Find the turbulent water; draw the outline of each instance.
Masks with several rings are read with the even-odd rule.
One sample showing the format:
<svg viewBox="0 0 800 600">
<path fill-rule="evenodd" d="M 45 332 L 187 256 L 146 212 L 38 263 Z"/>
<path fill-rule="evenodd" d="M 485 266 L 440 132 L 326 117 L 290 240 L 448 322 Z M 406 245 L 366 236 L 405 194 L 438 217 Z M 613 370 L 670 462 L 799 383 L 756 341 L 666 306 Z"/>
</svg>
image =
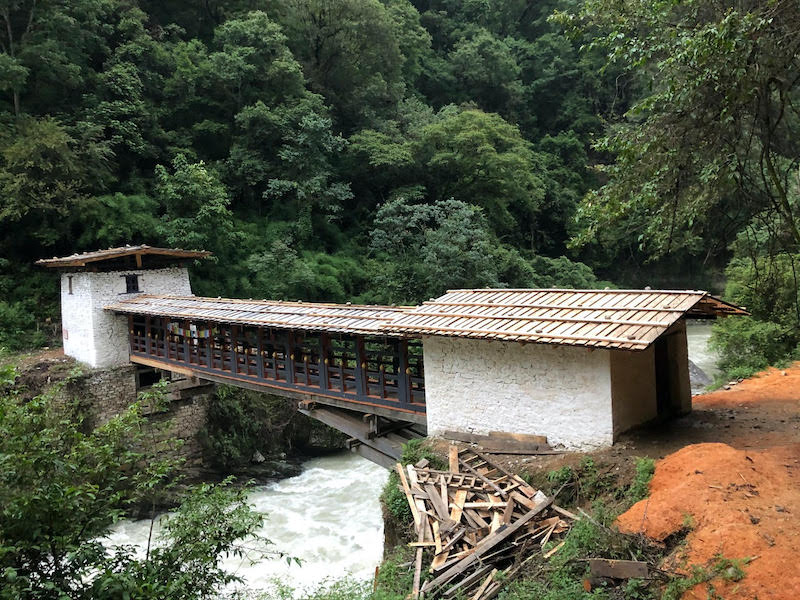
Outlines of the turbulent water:
<svg viewBox="0 0 800 600">
<path fill-rule="evenodd" d="M 273 548 L 300 559 L 302 564 L 289 564 L 284 560 L 266 560 L 254 565 L 245 560 L 227 559 L 226 567 L 244 579 L 248 589 L 266 589 L 274 587 L 276 581 L 295 589 L 316 587 L 327 579 L 337 579 L 349 574 L 361 579 L 370 578 L 381 560 L 383 551 L 383 524 L 379 501 L 380 492 L 388 476 L 388 471 L 354 454 L 344 453 L 308 460 L 301 475 L 257 488 L 249 498 L 258 510 L 268 514 L 265 526 L 259 533 L 273 541 Z M 146 521 L 124 521 L 118 525 L 109 537 L 109 543 L 135 545 L 143 550 L 146 546 L 150 523 Z"/>
<path fill-rule="evenodd" d="M 712 321 L 691 320 L 687 322 L 687 337 L 689 358 L 713 380 L 716 375 L 720 372 L 716 364 L 717 359 L 716 355 L 709 345 L 709 340 L 711 332 Z"/>
<path fill-rule="evenodd" d="M 266 525 L 260 533 L 273 541 L 274 548 L 301 559 L 303 566 L 289 565 L 283 560 L 267 560 L 254 565 L 238 559 L 228 559 L 226 566 L 243 578 L 250 589 L 265 589 L 273 587 L 276 580 L 294 589 L 314 588 L 328 579 L 340 578 L 349 573 L 358 578 L 366 579 L 372 576 L 381 559 L 383 550 L 383 522 L 378 498 L 388 475 L 386 470 L 354 454 L 344 453 L 307 461 L 301 475 L 257 488 L 249 499 L 259 510 L 268 514 Z M 694 321 L 688 325 L 689 358 L 712 378 L 717 372 L 714 354 L 708 346 L 710 323 Z M 109 543 L 134 545 L 145 551 L 150 521 L 124 521 L 118 525 L 109 538 Z"/>
</svg>

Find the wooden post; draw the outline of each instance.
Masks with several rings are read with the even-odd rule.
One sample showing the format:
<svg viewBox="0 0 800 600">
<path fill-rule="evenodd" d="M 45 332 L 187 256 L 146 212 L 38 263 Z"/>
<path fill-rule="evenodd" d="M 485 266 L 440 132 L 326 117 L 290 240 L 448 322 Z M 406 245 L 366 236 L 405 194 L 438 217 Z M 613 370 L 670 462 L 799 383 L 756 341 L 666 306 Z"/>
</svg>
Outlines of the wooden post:
<svg viewBox="0 0 800 600">
<path fill-rule="evenodd" d="M 152 354 L 152 339 L 151 320 L 151 316 L 145 316 L 145 344 L 146 352 L 148 355 Z"/>
<path fill-rule="evenodd" d="M 207 338 L 206 337 L 207 356 L 206 358 L 208 367 L 213 369 L 213 357 L 214 345 L 215 341 L 213 336 L 211 323 L 207 323 L 207 327 L 209 334 Z"/>
<path fill-rule="evenodd" d="M 363 337 L 357 336 L 355 339 L 355 368 L 356 392 L 358 397 L 365 397 L 367 394 L 366 367 L 366 356 Z"/>
<path fill-rule="evenodd" d="M 190 346 L 190 334 L 190 324 L 188 320 L 184 322 L 183 348 L 184 352 L 184 361 L 187 363 L 191 363 Z"/>
<path fill-rule="evenodd" d="M 257 343 L 257 377 L 262 380 L 264 379 L 264 356 L 263 333 L 263 329 L 259 327 L 256 329 Z"/>
<path fill-rule="evenodd" d="M 238 350 L 237 329 L 237 325 L 232 325 L 230 330 L 231 334 L 230 336 L 231 342 L 231 372 L 235 375 L 238 371 Z"/>
<path fill-rule="evenodd" d="M 401 403 L 409 403 L 411 396 L 408 357 L 408 342 L 404 339 L 398 340 L 398 371 L 397 376 L 398 394 L 398 398 Z"/>
<path fill-rule="evenodd" d="M 328 367 L 329 345 L 329 336 L 322 332 L 319 337 L 320 352 L 319 377 L 319 384 L 321 389 L 325 390 L 329 389 Z"/>
<path fill-rule="evenodd" d="M 286 350 L 285 350 L 287 374 L 287 382 L 294 384 L 295 382 L 295 368 L 294 345 L 294 332 L 290 329 L 287 334 Z"/>
</svg>

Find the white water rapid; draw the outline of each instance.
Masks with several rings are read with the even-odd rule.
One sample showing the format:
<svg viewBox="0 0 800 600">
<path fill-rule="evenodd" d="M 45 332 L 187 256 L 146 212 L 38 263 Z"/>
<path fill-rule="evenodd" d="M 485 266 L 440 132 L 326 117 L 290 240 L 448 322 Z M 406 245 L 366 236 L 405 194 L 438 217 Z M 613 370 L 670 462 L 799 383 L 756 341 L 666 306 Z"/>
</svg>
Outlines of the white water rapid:
<svg viewBox="0 0 800 600">
<path fill-rule="evenodd" d="M 301 559 L 301 566 L 280 559 L 266 560 L 254 565 L 245 560 L 230 558 L 225 561 L 225 566 L 245 580 L 248 590 L 271 589 L 277 581 L 298 591 L 317 587 L 326 580 L 338 579 L 348 574 L 363 580 L 373 577 L 376 566 L 381 562 L 383 551 L 383 523 L 379 500 L 380 492 L 388 477 L 388 471 L 352 453 L 344 453 L 313 459 L 305 463 L 303 472 L 297 476 L 256 488 L 250 496 L 250 502 L 267 515 L 265 526 L 259 533 L 273 542 L 272 548 Z M 109 545 L 134 545 L 145 551 L 150 521 L 121 521 L 108 538 Z"/>
</svg>

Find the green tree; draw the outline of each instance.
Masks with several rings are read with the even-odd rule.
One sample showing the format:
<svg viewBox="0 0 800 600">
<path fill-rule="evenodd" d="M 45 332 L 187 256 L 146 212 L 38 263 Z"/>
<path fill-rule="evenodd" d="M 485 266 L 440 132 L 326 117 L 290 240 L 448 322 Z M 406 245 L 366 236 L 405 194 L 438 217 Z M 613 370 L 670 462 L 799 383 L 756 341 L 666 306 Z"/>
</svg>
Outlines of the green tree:
<svg viewBox="0 0 800 600">
<path fill-rule="evenodd" d="M 641 78 L 644 94 L 631 108 L 625 121 L 613 126 L 597 148 L 614 156 L 616 161 L 603 167 L 609 182 L 586 199 L 581 210 L 583 229 L 577 243 L 606 242 L 614 235 L 633 236 L 642 248 L 658 257 L 682 248 L 694 253 L 715 245 L 713 240 L 728 240 L 757 214 L 767 209 L 780 217 L 781 235 L 795 248 L 800 242 L 800 230 L 791 197 L 794 192 L 791 175 L 799 165 L 800 147 L 794 131 L 798 122 L 797 103 L 800 61 L 793 45 L 784 42 L 800 34 L 800 8 L 793 3 L 744 2 L 734 6 L 702 0 L 681 4 L 662 3 L 651 6 L 625 1 L 610 6 L 597 0 L 588 0 L 579 15 L 562 15 L 560 20 L 599 32 L 595 44 L 607 50 L 609 60 Z"/>
<path fill-rule="evenodd" d="M 390 10 L 378 0 L 292 0 L 286 4 L 284 20 L 292 50 L 303 66 L 312 90 L 322 95 L 333 107 L 337 125 L 350 132 L 360 125 L 375 126 L 379 120 L 387 117 L 404 93 L 403 75 L 404 69 L 413 72 L 415 66 L 407 64 L 401 52 L 401 44 L 408 46 L 408 25 L 414 25 L 407 17 Z M 418 42 L 425 42 L 424 33 L 417 29 L 411 35 Z"/>
<path fill-rule="evenodd" d="M 224 291 L 232 294 L 236 293 L 235 270 L 230 270 L 239 258 L 239 244 L 243 235 L 235 229 L 227 190 L 214 171 L 207 168 L 203 162 L 191 163 L 182 155 L 178 155 L 173 162 L 172 174 L 160 164 L 156 169 L 157 182 L 155 195 L 165 210 L 158 231 L 169 246 L 190 249 L 204 249 L 212 252 L 214 256 L 196 265 L 195 270 L 200 276 L 201 284 L 197 286 L 201 293 L 209 295 L 219 295 Z"/>
<path fill-rule="evenodd" d="M 453 197 L 482 207 L 492 229 L 499 235 L 513 236 L 514 241 L 530 248 L 534 245 L 537 214 L 544 195 L 543 170 L 538 157 L 528 142 L 522 138 L 518 129 L 497 115 L 474 110 L 444 111 L 438 121 L 423 128 L 414 144 L 414 150 L 423 171 L 423 178 L 430 197 L 437 200 Z"/>
<path fill-rule="evenodd" d="M 169 480 L 172 461 L 158 456 L 165 444 L 152 442 L 140 402 L 92 431 L 81 421 L 79 402 L 65 401 L 66 393 L 61 384 L 30 400 L 16 393 L 12 373 L 3 373 L 2 389 L 11 391 L 0 397 L 0 599 L 70 599 L 155 598 L 170 599 L 207 597 L 237 578 L 221 568 L 220 560 L 225 554 L 242 552 L 236 541 L 252 533 L 264 519 L 248 507 L 243 491 L 224 486 L 200 486 L 167 522 L 167 535 L 143 558 L 135 558 L 131 548 L 107 547 L 100 540 L 131 504 L 149 498 Z"/>
<path fill-rule="evenodd" d="M 376 215 L 374 228 L 371 234 L 371 249 L 378 260 L 373 277 L 373 293 L 380 302 L 412 303 L 440 295 L 449 288 L 470 287 L 486 287 L 498 284 L 497 273 L 490 231 L 480 208 L 453 199 L 441 200 L 431 204 L 413 204 L 401 195 L 381 206 Z"/>
</svg>

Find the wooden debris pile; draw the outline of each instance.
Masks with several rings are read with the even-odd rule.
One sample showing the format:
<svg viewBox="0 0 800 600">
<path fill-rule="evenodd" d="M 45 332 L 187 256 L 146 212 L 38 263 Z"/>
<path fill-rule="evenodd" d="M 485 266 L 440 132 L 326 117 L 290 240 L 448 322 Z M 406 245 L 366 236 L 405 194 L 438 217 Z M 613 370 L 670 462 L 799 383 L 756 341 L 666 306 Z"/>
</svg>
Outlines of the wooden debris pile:
<svg viewBox="0 0 800 600">
<path fill-rule="evenodd" d="M 472 600 L 487 600 L 496 596 L 502 587 L 519 572 L 523 561 L 535 553 L 541 553 L 546 545 L 568 530 L 577 516 L 553 504 L 553 499 L 531 487 L 520 477 L 491 462 L 485 455 L 472 449 L 458 450 L 457 446 L 450 446 L 448 471 L 432 470 L 426 460 L 404 467 L 397 463 L 397 471 L 414 519 L 417 541 L 410 544 L 416 548 L 414 580 L 412 598 L 441 598 L 448 600 L 459 595 Z M 421 587 L 423 554 L 424 549 L 434 550 L 428 570 L 433 576 Z M 546 552 L 544 556 L 549 557 L 560 549 L 562 542 Z"/>
</svg>

